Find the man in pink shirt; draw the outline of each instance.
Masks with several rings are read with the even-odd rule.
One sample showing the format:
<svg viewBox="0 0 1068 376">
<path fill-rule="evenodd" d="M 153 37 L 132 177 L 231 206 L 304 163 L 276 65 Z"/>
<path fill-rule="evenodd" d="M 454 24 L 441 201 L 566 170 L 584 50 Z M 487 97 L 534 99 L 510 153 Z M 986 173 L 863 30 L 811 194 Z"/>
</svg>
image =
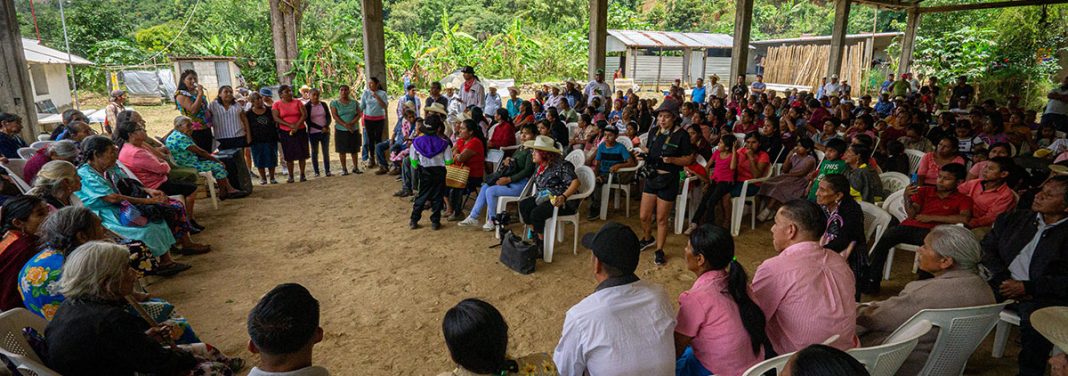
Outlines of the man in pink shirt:
<svg viewBox="0 0 1068 376">
<path fill-rule="evenodd" d="M 1015 163 L 1008 157 L 998 157 L 990 159 L 984 170 L 980 179 L 969 180 L 958 187 L 959 192 L 968 196 L 973 200 L 972 218 L 967 224 L 970 229 L 982 229 L 977 231 L 977 235 L 986 235 L 998 215 L 1009 211 L 1015 206 L 1016 198 L 1012 189 L 1006 184 L 1006 180 L 1015 168 Z"/>
<path fill-rule="evenodd" d="M 764 261 L 756 270 L 752 283 L 753 299 L 761 308 L 767 318 L 767 334 L 775 350 L 780 354 L 797 351 L 811 344 L 819 344 L 836 335 L 839 337 L 828 345 L 843 350 L 856 347 L 859 342 L 855 334 L 856 304 L 854 300 L 855 288 L 854 276 L 846 260 L 849 250 L 839 254 L 824 248 L 818 242 L 825 230 L 826 218 L 819 206 L 807 200 L 797 199 L 787 203 L 778 210 L 772 230 L 774 247 L 780 254 Z"/>
</svg>

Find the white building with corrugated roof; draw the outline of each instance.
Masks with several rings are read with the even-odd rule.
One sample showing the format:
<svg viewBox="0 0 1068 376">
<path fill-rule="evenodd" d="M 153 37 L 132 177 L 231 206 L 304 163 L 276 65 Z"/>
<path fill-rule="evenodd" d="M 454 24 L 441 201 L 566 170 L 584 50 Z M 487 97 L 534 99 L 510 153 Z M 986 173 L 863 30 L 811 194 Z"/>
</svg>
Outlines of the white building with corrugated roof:
<svg viewBox="0 0 1068 376">
<path fill-rule="evenodd" d="M 47 47 L 32 39 L 22 38 L 22 43 L 28 71 L 31 78 L 31 89 L 34 95 L 34 101 L 39 118 L 52 114 L 59 113 L 68 108 L 72 108 L 73 102 L 69 76 L 69 65 L 94 65 L 91 61 L 76 55 L 68 55 L 68 53 Z"/>
</svg>

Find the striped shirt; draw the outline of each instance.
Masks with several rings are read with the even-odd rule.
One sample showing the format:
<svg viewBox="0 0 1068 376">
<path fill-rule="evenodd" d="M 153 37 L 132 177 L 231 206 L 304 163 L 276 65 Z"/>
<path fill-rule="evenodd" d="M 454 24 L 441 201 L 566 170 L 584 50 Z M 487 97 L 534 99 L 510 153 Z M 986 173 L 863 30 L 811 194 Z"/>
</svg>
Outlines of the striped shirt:
<svg viewBox="0 0 1068 376">
<path fill-rule="evenodd" d="M 211 121 L 216 139 L 232 138 L 237 137 L 244 137 L 246 134 L 240 118 L 243 114 L 242 107 L 233 102 L 229 107 L 225 106 L 218 100 L 209 102 L 208 109 L 211 114 Z"/>
</svg>

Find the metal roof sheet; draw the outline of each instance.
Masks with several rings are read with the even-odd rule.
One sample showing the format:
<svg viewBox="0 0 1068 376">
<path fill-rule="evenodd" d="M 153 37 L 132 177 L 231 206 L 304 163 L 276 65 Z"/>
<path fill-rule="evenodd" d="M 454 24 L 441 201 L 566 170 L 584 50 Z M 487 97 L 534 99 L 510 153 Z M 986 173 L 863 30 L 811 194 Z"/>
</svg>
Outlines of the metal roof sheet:
<svg viewBox="0 0 1068 376">
<path fill-rule="evenodd" d="M 664 48 L 672 49 L 691 48 L 733 48 L 733 37 L 725 34 L 697 33 L 670 32 L 662 31 L 617 30 L 607 30 L 608 35 L 618 40 L 627 47 Z"/>
<path fill-rule="evenodd" d="M 39 42 L 32 39 L 22 38 L 23 49 L 26 61 L 30 63 L 47 64 L 61 64 L 84 65 L 93 65 L 93 62 L 76 55 L 70 54 L 70 61 L 68 61 L 68 53 L 53 49 L 39 44 Z"/>
</svg>

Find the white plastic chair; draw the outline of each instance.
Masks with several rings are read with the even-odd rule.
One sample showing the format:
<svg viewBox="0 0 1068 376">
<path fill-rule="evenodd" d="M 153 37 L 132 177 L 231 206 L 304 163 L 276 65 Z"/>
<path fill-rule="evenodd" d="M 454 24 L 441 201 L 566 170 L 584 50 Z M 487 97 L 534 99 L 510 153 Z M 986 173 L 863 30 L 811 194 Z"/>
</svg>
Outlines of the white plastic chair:
<svg viewBox="0 0 1068 376">
<path fill-rule="evenodd" d="M 9 159 L 6 165 L 8 168 L 8 170 L 16 175 L 29 185 L 25 178 L 24 171 L 25 166 L 28 161 L 24 159 Z"/>
<path fill-rule="evenodd" d="M 692 216 L 700 202 L 701 190 L 694 186 L 699 184 L 700 180 L 694 176 L 688 176 L 681 184 L 679 196 L 677 195 L 674 208 L 674 228 L 675 234 L 681 234 L 688 223 L 692 222 Z M 701 155 L 695 155 L 695 163 L 703 166 L 707 165 L 707 162 Z"/>
<path fill-rule="evenodd" d="M 648 132 L 642 134 L 638 136 L 640 144 L 639 147 L 646 147 L 648 144 Z"/>
<path fill-rule="evenodd" d="M 743 373 L 743 376 L 762 376 L 766 373 L 772 370 L 776 370 L 776 374 L 782 374 L 782 371 L 789 359 L 794 353 L 786 353 L 788 354 L 783 354 L 770 359 L 765 360 L 751 367 Z"/>
<path fill-rule="evenodd" d="M 1008 303 L 1002 303 L 972 307 L 945 309 L 925 309 L 920 311 L 903 324 L 888 337 L 887 342 L 895 341 L 903 336 L 904 332 L 918 321 L 926 320 L 940 329 L 933 348 L 923 369 L 919 374 L 927 376 L 961 376 L 968 360 L 982 341 L 993 328 L 998 320 L 999 314 Z"/>
<path fill-rule="evenodd" d="M 1020 318 L 1017 312 L 1007 309 L 1003 309 L 999 314 L 999 319 L 996 325 L 994 341 L 991 355 L 994 358 L 1001 358 L 1004 354 L 1008 339 L 1009 333 L 1011 326 L 1020 327 Z"/>
<path fill-rule="evenodd" d="M 909 160 L 909 174 L 915 174 L 918 170 L 920 162 L 923 157 L 925 153 L 923 151 L 912 149 L 906 149 L 905 152 Z"/>
<path fill-rule="evenodd" d="M 131 170 L 120 161 L 116 161 L 116 165 L 130 178 L 142 183 L 143 183 Z M 167 197 L 181 201 L 185 202 L 184 196 L 180 195 L 172 195 Z M 72 195 L 72 206 L 73 202 L 74 195 Z"/>
<path fill-rule="evenodd" d="M 534 185 L 534 177 L 531 176 L 521 192 L 518 196 L 498 196 L 495 215 L 498 215 L 503 212 L 507 211 L 507 204 L 518 202 L 522 199 L 530 195 Z M 486 220 L 490 221 L 490 214 L 487 209 Z M 495 238 L 500 239 L 500 233 L 495 231 Z"/>
<path fill-rule="evenodd" d="M 876 205 L 866 202 L 859 202 L 863 212 L 864 220 L 865 238 L 872 241 L 869 244 L 875 245 L 880 240 L 883 233 L 889 226 L 892 218 L 891 214 Z"/>
<path fill-rule="evenodd" d="M 576 169 L 576 173 L 580 182 L 580 192 L 568 198 L 568 201 L 578 200 L 575 213 L 568 215 L 559 215 L 559 207 L 554 207 L 552 217 L 546 220 L 545 225 L 545 232 L 543 236 L 543 257 L 546 263 L 551 263 L 556 241 L 563 241 L 563 229 L 562 222 L 567 222 L 574 225 L 574 230 L 573 253 L 577 255 L 577 249 L 580 212 L 578 206 L 581 206 L 581 201 L 592 194 L 595 184 L 595 175 L 592 169 L 587 166 L 580 166 Z"/>
<path fill-rule="evenodd" d="M 59 376 L 59 374 L 45 366 L 42 361 L 32 349 L 22 333 L 23 328 L 32 327 L 43 336 L 48 323 L 42 318 L 22 308 L 14 308 L 0 314 L 0 349 L 0 353 L 11 361 L 23 374 L 35 374 L 39 376 Z"/>
<path fill-rule="evenodd" d="M 880 345 L 870 347 L 850 349 L 845 351 L 850 355 L 862 363 L 872 376 L 893 376 L 905 361 L 916 346 L 920 338 L 931 330 L 932 324 L 925 320 L 920 320 L 904 330 L 893 342 L 887 341 Z"/>
<path fill-rule="evenodd" d="M 198 172 L 198 176 L 204 177 L 206 185 L 208 189 L 209 195 L 212 201 L 213 209 L 218 209 L 218 199 L 216 189 L 217 180 L 213 176 L 211 172 Z"/>
<path fill-rule="evenodd" d="M 575 150 L 567 154 L 565 158 L 566 161 L 571 162 L 576 169 L 581 166 L 585 166 L 585 153 L 580 150 Z"/>
<path fill-rule="evenodd" d="M 565 124 L 568 130 L 568 138 L 571 139 L 575 136 L 579 129 L 578 123 L 576 122 L 570 122 L 572 123 L 567 123 Z"/>
<path fill-rule="evenodd" d="M 881 181 L 885 192 L 896 192 L 905 188 L 912 182 L 909 177 L 901 173 L 895 172 L 885 172 L 879 175 Z"/>
<path fill-rule="evenodd" d="M 521 139 L 521 132 L 517 131 L 515 134 L 516 145 L 501 147 L 500 150 L 505 151 L 509 151 L 516 150 L 520 147 L 522 146 Z"/>
<path fill-rule="evenodd" d="M 815 156 L 817 159 L 817 164 L 823 161 L 825 157 L 825 152 L 823 151 L 818 150 L 814 150 Z"/>
<path fill-rule="evenodd" d="M 36 141 L 31 144 L 30 145 L 31 148 L 37 149 L 44 148 L 50 145 L 56 141 L 45 140 L 43 141 Z"/>
<path fill-rule="evenodd" d="M 40 141 L 48 141 L 51 139 L 51 135 L 46 133 L 47 134 L 40 134 L 37 136 L 37 140 Z"/>
<path fill-rule="evenodd" d="M 27 160 L 31 158 L 40 148 L 28 147 L 23 147 L 18 149 L 17 148 L 17 153 L 22 159 Z"/>
<path fill-rule="evenodd" d="M 883 209 L 899 221 L 903 221 L 908 218 L 904 206 L 904 190 L 898 190 L 887 197 L 883 204 Z M 916 253 L 920 247 L 910 244 L 898 244 L 889 249 L 886 261 L 883 268 L 883 280 L 889 280 L 890 278 L 894 256 L 896 250 L 910 251 Z M 918 253 L 914 256 L 913 269 L 914 274 L 918 269 Z M 874 249 L 875 242 L 872 247 Z"/>
<path fill-rule="evenodd" d="M 741 193 L 739 197 L 735 197 L 731 199 L 732 210 L 731 221 L 731 230 L 732 236 L 738 236 L 740 229 L 742 217 L 744 213 L 745 204 L 751 204 L 751 229 L 755 229 L 756 217 L 756 207 L 755 196 L 748 196 L 747 193 L 749 185 L 763 182 L 767 180 L 772 176 L 773 170 L 771 165 L 769 164 L 767 171 L 761 178 L 755 178 L 744 181 L 741 187 Z M 777 156 L 772 159 L 772 162 L 779 157 Z"/>
<path fill-rule="evenodd" d="M 629 217 L 630 198 L 631 188 L 631 183 L 623 184 L 618 182 L 618 174 L 622 173 L 635 172 L 642 168 L 644 164 L 644 160 L 638 158 L 637 163 L 634 167 L 625 168 L 621 168 L 615 173 L 611 173 L 606 181 L 602 186 L 601 203 L 599 217 L 602 221 L 607 219 L 608 204 L 611 192 L 614 190 L 622 191 L 624 195 L 625 216 Z M 617 193 L 613 202 L 614 207 L 618 210 L 619 204 L 619 194 Z"/>
<path fill-rule="evenodd" d="M 633 144 L 632 140 L 628 137 L 624 135 L 621 135 L 617 137 L 616 142 L 623 145 L 629 152 L 634 147 Z"/>
<path fill-rule="evenodd" d="M 27 193 L 31 188 L 22 178 L 22 171 L 25 164 L 25 160 L 9 160 L 8 164 L 0 165 L 0 166 L 7 171 L 9 176 L 23 194 Z"/>
</svg>

